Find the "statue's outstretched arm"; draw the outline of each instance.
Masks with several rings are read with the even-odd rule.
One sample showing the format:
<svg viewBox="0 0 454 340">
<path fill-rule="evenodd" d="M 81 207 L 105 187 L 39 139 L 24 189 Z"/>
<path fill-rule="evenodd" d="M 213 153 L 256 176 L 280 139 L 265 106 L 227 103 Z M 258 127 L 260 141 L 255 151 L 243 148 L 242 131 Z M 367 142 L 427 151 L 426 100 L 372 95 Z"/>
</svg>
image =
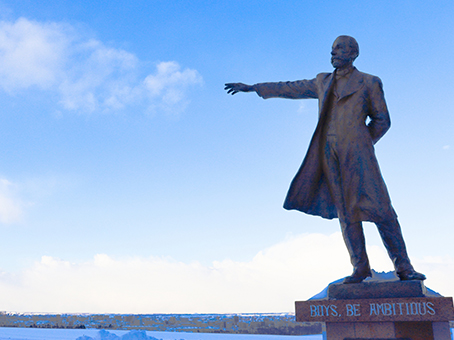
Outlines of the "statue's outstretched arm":
<svg viewBox="0 0 454 340">
<path fill-rule="evenodd" d="M 253 85 L 249 85 L 241 83 L 226 83 L 224 89 L 228 92 L 226 93 L 231 94 L 233 95 L 239 92 L 251 92 L 255 91 L 255 89 Z"/>
</svg>

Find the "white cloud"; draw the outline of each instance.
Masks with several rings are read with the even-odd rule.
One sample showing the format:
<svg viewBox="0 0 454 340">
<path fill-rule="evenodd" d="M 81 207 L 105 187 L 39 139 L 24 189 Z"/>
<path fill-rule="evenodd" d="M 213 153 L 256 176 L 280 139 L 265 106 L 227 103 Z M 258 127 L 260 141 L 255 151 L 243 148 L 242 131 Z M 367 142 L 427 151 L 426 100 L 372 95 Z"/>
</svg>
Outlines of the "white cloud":
<svg viewBox="0 0 454 340">
<path fill-rule="evenodd" d="M 321 291 L 330 282 L 350 274 L 351 270 L 346 250 L 340 232 L 329 236 L 318 234 L 308 234 L 292 237 L 258 253 L 254 258 L 246 262 L 237 262 L 229 260 L 217 261 L 210 266 L 204 266 L 197 262 L 185 263 L 162 257 L 116 259 L 104 254 L 98 254 L 90 261 L 78 264 L 45 256 L 31 268 L 15 275 L 4 273 L 0 276 L 1 304 L 3 310 L 25 312 L 159 313 L 250 312 L 284 312 L 293 311 L 294 301 L 306 299 Z M 454 278 L 454 260 L 450 258 L 415 260 L 416 267 L 429 276 L 428 286 L 445 294 L 454 293 L 449 284 Z M 370 246 L 368 252 L 375 270 L 391 270 L 391 263 L 382 247 Z"/>
<path fill-rule="evenodd" d="M 167 109 L 174 108 L 176 104 L 181 103 L 180 109 L 184 109 L 185 104 L 184 100 L 184 92 L 187 87 L 193 84 L 200 83 L 203 81 L 197 71 L 189 69 L 181 70 L 180 66 L 175 62 L 171 61 L 169 62 L 162 62 L 157 65 L 157 73 L 154 75 L 150 75 L 145 78 L 144 84 L 148 92 L 151 97 L 157 97 L 161 98 L 161 107 Z"/>
<path fill-rule="evenodd" d="M 57 24 L 42 24 L 21 18 L 14 22 L 0 22 L 0 85 L 5 91 L 10 92 L 15 90 L 32 86 L 36 86 L 43 89 L 49 88 L 57 82 L 63 67 L 64 60 L 67 48 L 70 43 L 64 26 Z"/>
<path fill-rule="evenodd" d="M 186 92 L 188 87 L 202 82 L 202 78 L 196 70 L 188 69 L 181 70 L 180 65 L 174 61 L 157 63 L 156 74 L 141 76 L 141 64 L 135 55 L 124 50 L 110 47 L 97 40 L 84 37 L 69 25 L 57 23 L 42 23 L 21 18 L 14 22 L 0 22 L 0 88 L 11 94 L 25 89 L 36 88 L 46 91 L 51 95 L 57 94 L 60 98 L 59 103 L 64 110 L 86 112 L 119 110 L 128 106 L 141 105 L 151 110 L 162 107 L 168 111 L 181 111 L 187 103 Z"/>
</svg>

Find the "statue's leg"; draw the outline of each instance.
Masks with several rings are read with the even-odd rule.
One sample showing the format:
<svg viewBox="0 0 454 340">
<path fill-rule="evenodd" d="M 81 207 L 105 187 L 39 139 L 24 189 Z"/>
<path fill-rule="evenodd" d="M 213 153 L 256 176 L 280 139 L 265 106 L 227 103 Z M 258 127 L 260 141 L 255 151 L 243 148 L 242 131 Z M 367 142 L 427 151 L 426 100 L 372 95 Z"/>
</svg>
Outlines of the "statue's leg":
<svg viewBox="0 0 454 340">
<path fill-rule="evenodd" d="M 385 247 L 394 265 L 397 274 L 401 280 L 425 280 L 425 275 L 416 272 L 413 267 L 408 256 L 400 225 L 399 224 L 397 219 L 384 222 L 376 223 L 379 232 Z"/>
<path fill-rule="evenodd" d="M 336 136 L 330 135 L 326 137 L 326 142 L 324 146 L 323 152 L 322 163 L 322 169 L 324 174 L 326 178 L 331 197 L 333 201 L 337 211 L 338 217 L 340 221 L 346 221 L 346 214 L 345 201 L 343 195 L 341 173 L 338 154 L 337 149 L 338 149 L 337 140 Z"/>
<path fill-rule="evenodd" d="M 340 222 L 343 237 L 350 256 L 350 259 L 354 269 L 353 274 L 345 279 L 343 283 L 358 283 L 371 275 L 369 260 L 366 252 L 365 239 L 362 224 L 361 222 L 351 223 Z"/>
<path fill-rule="evenodd" d="M 389 256 L 392 261 L 397 272 L 403 272 L 409 270 L 413 270 L 413 267 L 410 262 L 407 252 L 401 229 L 397 219 L 386 221 L 387 222 L 376 223 L 378 230 Z"/>
<path fill-rule="evenodd" d="M 345 278 L 344 283 L 358 283 L 362 281 L 367 277 L 371 276 L 369 262 L 365 247 L 365 239 L 361 222 L 350 223 L 346 215 L 345 201 L 343 195 L 341 173 L 339 164 L 337 139 L 336 136 L 328 135 L 326 141 L 323 151 L 322 165 L 324 174 L 326 176 L 331 196 L 336 207 L 341 226 L 344 241 L 347 247 L 354 270 L 352 275 Z"/>
</svg>

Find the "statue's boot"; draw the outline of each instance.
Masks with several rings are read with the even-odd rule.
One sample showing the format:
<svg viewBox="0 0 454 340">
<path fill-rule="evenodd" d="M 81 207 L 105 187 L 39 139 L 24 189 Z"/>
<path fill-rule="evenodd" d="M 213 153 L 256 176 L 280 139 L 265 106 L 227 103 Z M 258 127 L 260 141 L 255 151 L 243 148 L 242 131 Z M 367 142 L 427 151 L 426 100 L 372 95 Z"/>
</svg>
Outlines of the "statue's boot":
<svg viewBox="0 0 454 340">
<path fill-rule="evenodd" d="M 396 219 L 384 222 L 376 223 L 379 232 L 385 247 L 394 265 L 397 274 L 401 280 L 424 280 L 427 278 L 423 274 L 416 272 L 410 262 L 407 252 L 400 225 Z"/>
<path fill-rule="evenodd" d="M 341 227 L 344 240 L 349 253 L 352 265 L 354 269 L 352 275 L 345 278 L 343 282 L 344 284 L 355 283 L 359 283 L 371 275 L 369 260 L 366 251 L 364 234 L 361 222 L 348 224 L 341 221 Z"/>
</svg>

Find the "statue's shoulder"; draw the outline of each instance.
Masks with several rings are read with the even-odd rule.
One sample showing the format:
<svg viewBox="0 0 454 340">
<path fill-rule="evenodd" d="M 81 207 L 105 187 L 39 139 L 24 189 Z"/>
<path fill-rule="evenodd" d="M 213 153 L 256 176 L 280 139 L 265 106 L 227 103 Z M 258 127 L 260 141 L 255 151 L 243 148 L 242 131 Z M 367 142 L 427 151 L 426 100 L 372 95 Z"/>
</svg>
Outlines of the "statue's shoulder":
<svg viewBox="0 0 454 340">
<path fill-rule="evenodd" d="M 333 73 L 329 73 L 325 72 L 326 73 L 321 73 L 317 74 L 316 79 L 319 82 L 324 82 L 328 81 L 330 77 L 332 74 Z"/>
<path fill-rule="evenodd" d="M 324 72 L 322 73 L 317 74 L 316 78 L 319 79 L 325 79 L 332 75 L 332 73 Z"/>
<path fill-rule="evenodd" d="M 381 79 L 377 76 L 373 75 L 363 72 L 359 71 L 356 69 L 356 70 L 361 76 L 366 83 L 371 84 L 376 84 L 374 83 L 382 84 L 382 83 Z"/>
</svg>

